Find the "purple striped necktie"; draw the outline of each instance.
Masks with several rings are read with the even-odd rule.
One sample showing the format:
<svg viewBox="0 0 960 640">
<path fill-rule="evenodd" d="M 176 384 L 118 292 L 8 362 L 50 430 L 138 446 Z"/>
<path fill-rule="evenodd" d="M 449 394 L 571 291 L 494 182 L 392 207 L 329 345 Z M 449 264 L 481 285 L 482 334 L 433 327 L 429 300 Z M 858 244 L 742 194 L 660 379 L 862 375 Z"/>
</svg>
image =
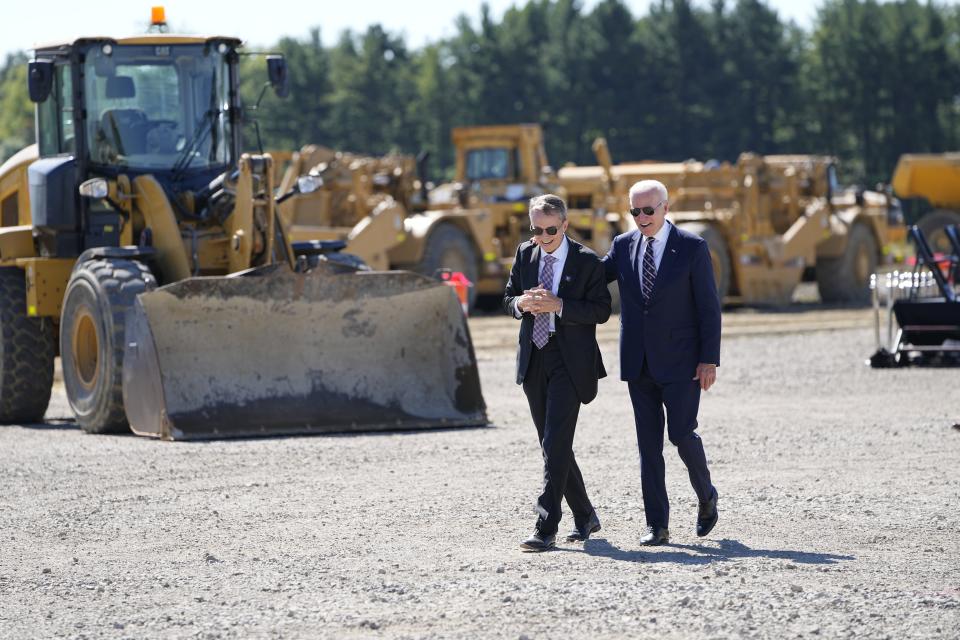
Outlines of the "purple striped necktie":
<svg viewBox="0 0 960 640">
<path fill-rule="evenodd" d="M 549 339 L 549 335 L 550 313 L 542 313 L 535 315 L 532 340 L 534 344 L 538 349 L 542 349 L 547 343 Z M 553 280 L 553 265 L 557 259 L 551 255 L 547 254 L 543 256 L 544 264 L 543 270 L 540 278 L 540 282 L 545 290 L 552 290 Z"/>
<path fill-rule="evenodd" d="M 646 246 L 643 257 L 643 261 L 642 292 L 644 300 L 648 303 L 651 296 L 657 273 L 654 257 L 653 245 L 656 238 L 650 237 Z"/>
</svg>

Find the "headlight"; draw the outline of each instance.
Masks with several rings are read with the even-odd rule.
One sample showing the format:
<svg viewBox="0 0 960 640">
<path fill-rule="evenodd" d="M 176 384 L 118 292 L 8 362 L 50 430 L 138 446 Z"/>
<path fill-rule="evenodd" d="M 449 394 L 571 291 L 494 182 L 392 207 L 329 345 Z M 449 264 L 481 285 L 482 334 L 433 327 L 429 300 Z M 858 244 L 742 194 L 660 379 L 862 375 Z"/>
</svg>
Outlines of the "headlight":
<svg viewBox="0 0 960 640">
<path fill-rule="evenodd" d="M 98 199 L 102 199 L 107 197 L 109 192 L 107 180 L 103 178 L 92 178 L 84 182 L 80 185 L 78 190 L 80 195 L 86 197 Z"/>
</svg>

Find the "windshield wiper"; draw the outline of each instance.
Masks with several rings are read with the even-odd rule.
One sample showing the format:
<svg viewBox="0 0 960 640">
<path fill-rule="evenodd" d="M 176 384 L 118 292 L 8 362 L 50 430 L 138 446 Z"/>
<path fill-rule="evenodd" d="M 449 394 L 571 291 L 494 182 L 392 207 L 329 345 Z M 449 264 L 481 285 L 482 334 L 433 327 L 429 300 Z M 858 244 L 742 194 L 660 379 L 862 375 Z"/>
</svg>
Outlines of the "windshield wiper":
<svg viewBox="0 0 960 640">
<path fill-rule="evenodd" d="M 190 166 L 197 152 L 214 126 L 215 120 L 221 112 L 218 110 L 209 110 L 204 113 L 202 120 L 195 129 L 193 135 L 186 145 L 172 168 L 174 180 L 178 180 Z"/>
<path fill-rule="evenodd" d="M 201 120 L 197 125 L 191 138 L 186 145 L 172 168 L 174 181 L 180 180 L 192 162 L 195 154 L 203 144 L 208 134 L 212 132 L 216 124 L 216 120 L 223 111 L 217 105 L 217 95 L 216 72 L 214 71 L 210 79 L 209 109 L 201 115 Z M 215 152 L 215 145 L 211 145 L 211 153 Z"/>
</svg>

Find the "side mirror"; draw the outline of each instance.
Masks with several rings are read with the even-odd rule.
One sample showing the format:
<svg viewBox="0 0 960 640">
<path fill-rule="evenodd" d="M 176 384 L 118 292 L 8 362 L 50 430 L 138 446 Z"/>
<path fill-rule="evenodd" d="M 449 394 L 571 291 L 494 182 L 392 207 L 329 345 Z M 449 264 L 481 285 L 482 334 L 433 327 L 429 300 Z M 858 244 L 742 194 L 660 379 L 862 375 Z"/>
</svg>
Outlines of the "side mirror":
<svg viewBox="0 0 960 640">
<path fill-rule="evenodd" d="M 289 93 L 289 82 L 287 65 L 284 57 L 280 55 L 268 55 L 266 59 L 269 82 L 277 96 L 284 99 Z"/>
<path fill-rule="evenodd" d="M 52 90 L 54 77 L 54 65 L 52 61 L 48 60 L 35 60 L 28 63 L 28 90 L 30 100 L 35 103 L 42 103 L 48 98 Z"/>
</svg>

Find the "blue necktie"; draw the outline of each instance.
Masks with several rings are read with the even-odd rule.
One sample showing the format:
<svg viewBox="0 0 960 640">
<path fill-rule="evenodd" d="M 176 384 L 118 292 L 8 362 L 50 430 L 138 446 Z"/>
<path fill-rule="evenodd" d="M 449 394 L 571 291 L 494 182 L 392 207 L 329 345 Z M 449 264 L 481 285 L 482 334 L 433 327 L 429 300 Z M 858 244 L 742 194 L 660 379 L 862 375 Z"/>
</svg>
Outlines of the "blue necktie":
<svg viewBox="0 0 960 640">
<path fill-rule="evenodd" d="M 653 244 L 656 238 L 650 237 L 643 255 L 642 276 L 642 293 L 645 302 L 649 302 L 654 285 L 657 273 L 654 256 Z"/>
</svg>

